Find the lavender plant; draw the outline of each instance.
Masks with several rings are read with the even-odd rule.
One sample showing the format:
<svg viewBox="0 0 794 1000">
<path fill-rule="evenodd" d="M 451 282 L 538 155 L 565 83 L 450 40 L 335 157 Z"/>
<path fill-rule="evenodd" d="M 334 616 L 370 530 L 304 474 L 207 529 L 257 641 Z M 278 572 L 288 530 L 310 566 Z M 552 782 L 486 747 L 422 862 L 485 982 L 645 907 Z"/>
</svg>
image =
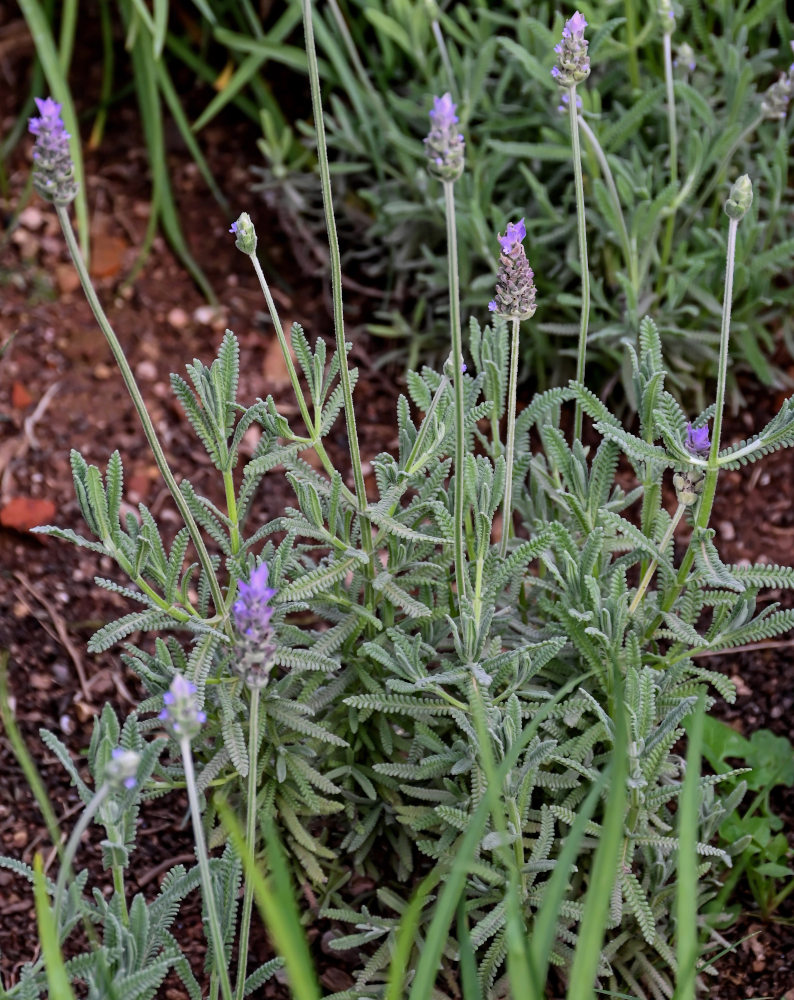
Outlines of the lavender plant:
<svg viewBox="0 0 794 1000">
<path fill-rule="evenodd" d="M 581 289 L 578 379 L 538 394 L 519 412 L 516 390 L 521 330 L 542 299 L 524 249 L 526 221 L 506 223 L 489 327 L 470 319 L 465 353 L 460 317 L 455 190 L 466 175 L 466 152 L 451 95 L 435 97 L 425 149 L 429 168 L 443 188 L 449 263 L 449 359 L 440 371 L 411 372 L 397 404 L 398 451 L 371 456 L 375 489 L 365 487 L 341 299 L 341 278 L 310 4 L 304 14 L 334 295 L 335 352 L 294 325 L 290 333 L 296 368 L 257 254 L 256 230 L 244 212 L 230 230 L 258 275 L 296 395 L 302 427 L 294 426 L 272 398 L 238 403 L 239 349 L 229 331 L 210 367 L 196 359 L 171 385 L 223 483 L 223 508 L 172 475 L 121 349 L 88 280 L 72 235 L 60 158 L 36 159 L 37 187 L 53 200 L 92 307 L 120 366 L 184 525 L 167 548 L 147 507 L 121 520 L 122 462 L 115 452 L 104 474 L 73 453 L 74 487 L 92 539 L 53 526 L 44 530 L 112 558 L 132 585 L 96 580 L 143 606 L 97 632 L 89 648 L 106 650 L 135 632 L 156 633 L 153 646 L 126 643 L 125 662 L 139 675 L 148 695 L 122 730 L 104 713 L 91 762 L 111 769 L 93 800 L 64 748 L 47 736 L 87 802 L 86 823 L 112 793 L 132 797 L 186 787 L 196 840 L 197 870 L 176 872 L 168 905 L 200 882 L 209 932 L 210 995 L 241 1000 L 273 967 L 248 972 L 248 950 L 255 877 L 238 900 L 242 868 L 260 866 L 285 888 L 274 840 L 283 839 L 295 870 L 321 894 L 324 916 L 355 928 L 330 946 L 362 951 L 356 985 L 333 998 L 456 995 L 459 977 L 482 996 L 541 996 L 551 962 L 576 998 L 598 988 L 648 997 L 694 996 L 699 935 L 706 941 L 718 916 L 704 917 L 733 848 L 711 841 L 742 795 L 734 772 L 698 776 L 696 740 L 687 763 L 675 752 L 686 719 L 735 693 L 728 678 L 699 665 L 698 656 L 782 633 L 794 625 L 794 612 L 754 608 L 761 586 L 794 587 L 793 568 L 724 565 L 708 525 L 720 475 L 794 443 L 794 398 L 751 439 L 726 446 L 722 441 L 738 231 L 754 200 L 746 174 L 731 187 L 715 402 L 692 418 L 668 391 L 659 329 L 648 315 L 638 322 L 636 347 L 628 346 L 639 425 L 630 431 L 587 386 L 587 202 L 577 182 Z M 123 874 L 133 842 L 135 810 L 109 812 L 108 857 L 115 875 L 113 901 L 86 910 L 79 875 L 67 889 L 77 917 L 126 925 Z M 577 11 L 562 29 L 556 78 L 567 90 L 575 177 L 580 169 L 575 87 L 587 74 L 586 20 Z M 264 525 L 247 524 L 255 492 L 268 474 L 287 475 L 296 503 Z M 202 991 L 171 945 L 166 924 L 158 924 L 156 973 L 174 967 L 193 997 Z M 352 490 L 322 443 L 342 414 L 347 432 Z M 343 882 L 350 869 L 378 875 L 372 897 L 354 907 Z M 75 979 L 106 974 L 104 943 L 68 969 Z M 218 822 L 217 790 L 245 817 L 243 834 Z M 254 422 L 262 431 L 255 453 L 235 478 L 242 436 Z M 39 997 L 43 988 L 42 965 L 33 965 L 12 996 Z M 125 996 L 150 996 L 159 983 L 152 964 Z M 55 105 L 45 104 L 50 142 L 63 142 Z M 132 901 L 129 933 L 141 933 L 147 903 Z M 615 477 L 621 452 L 635 474 L 627 493 Z M 679 560 L 673 540 L 684 518 L 692 529 Z M 239 918 L 239 962 L 234 982 L 228 964 Z M 60 905 L 71 860 L 68 856 L 53 896 Z M 666 510 L 662 486 L 670 478 L 677 506 Z M 73 927 L 60 907 L 60 941 Z M 420 888 L 409 906 L 404 887 L 415 880 Z M 320 459 L 319 471 L 301 457 L 310 448 Z M 583 443 L 584 418 L 598 444 Z M 140 755 L 133 789 L 131 755 Z M 145 741 L 164 726 L 169 738 Z"/>
</svg>

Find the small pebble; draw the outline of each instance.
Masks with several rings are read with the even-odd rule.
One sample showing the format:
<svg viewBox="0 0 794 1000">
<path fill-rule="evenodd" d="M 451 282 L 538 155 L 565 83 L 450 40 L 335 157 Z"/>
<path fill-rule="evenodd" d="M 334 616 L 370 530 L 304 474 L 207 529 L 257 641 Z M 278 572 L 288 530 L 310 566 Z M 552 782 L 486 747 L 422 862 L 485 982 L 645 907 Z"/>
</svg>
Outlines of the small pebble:
<svg viewBox="0 0 794 1000">
<path fill-rule="evenodd" d="M 736 535 L 735 527 L 732 522 L 727 520 L 719 523 L 719 536 L 725 541 L 731 541 L 735 539 Z"/>
</svg>

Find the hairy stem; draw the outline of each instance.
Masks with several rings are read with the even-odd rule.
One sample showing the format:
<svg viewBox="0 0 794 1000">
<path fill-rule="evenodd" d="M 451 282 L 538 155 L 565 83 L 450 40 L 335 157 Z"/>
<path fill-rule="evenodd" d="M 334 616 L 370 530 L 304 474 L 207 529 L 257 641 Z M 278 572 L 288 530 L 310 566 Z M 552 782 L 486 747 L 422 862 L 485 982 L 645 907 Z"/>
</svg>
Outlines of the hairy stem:
<svg viewBox="0 0 794 1000">
<path fill-rule="evenodd" d="M 509 371 L 507 417 L 506 465 L 503 507 L 503 515 L 502 536 L 500 546 L 500 557 L 505 559 L 512 525 L 512 496 L 515 437 L 517 380 L 519 356 L 519 335 L 520 321 L 518 317 L 512 316 L 512 325 L 511 352 Z"/>
<path fill-rule="evenodd" d="M 108 320 L 94 289 L 72 228 L 67 209 L 62 206 L 56 206 L 56 211 L 71 255 L 79 276 L 85 294 L 94 315 L 107 341 L 142 424 L 145 435 L 161 475 L 187 528 L 202 567 L 206 575 L 216 613 L 222 616 L 224 609 L 224 598 L 202 535 L 169 467 L 166 457 L 128 361 L 113 329 Z"/>
<path fill-rule="evenodd" d="M 572 84 L 568 89 L 568 104 L 571 133 L 577 212 L 577 224 L 582 291 L 579 338 L 577 356 L 576 378 L 578 382 L 584 383 L 588 324 L 589 320 L 590 294 L 583 179 L 576 98 L 576 85 Z M 577 401 L 575 411 L 574 440 L 581 439 L 583 416 L 581 403 Z"/>
<path fill-rule="evenodd" d="M 455 415 L 455 447 L 454 466 L 455 578 L 459 599 L 467 594 L 467 580 L 463 541 L 464 495 L 465 416 L 464 411 L 462 336 L 460 322 L 459 285 L 454 190 L 454 182 L 446 179 L 443 183 L 444 190 L 447 237 L 450 308 L 450 327 L 452 351 L 453 383 Z"/>
<path fill-rule="evenodd" d="M 204 899 L 207 911 L 210 935 L 221 989 L 224 1000 L 232 1000 L 232 992 L 229 974 L 226 964 L 224 942 L 217 910 L 214 888 L 204 836 L 190 741 L 183 737 L 180 741 L 180 749 L 184 766 L 186 786 L 190 808 L 195 843 Z"/>
<path fill-rule="evenodd" d="M 253 686 L 250 692 L 249 738 L 248 743 L 249 765 L 246 810 L 246 844 L 251 857 L 255 854 L 256 838 L 258 750 L 259 744 L 259 714 L 260 688 Z M 253 880 L 246 877 L 242 909 L 236 989 L 236 1000 L 243 1000 L 245 983 L 253 899 Z"/>
</svg>

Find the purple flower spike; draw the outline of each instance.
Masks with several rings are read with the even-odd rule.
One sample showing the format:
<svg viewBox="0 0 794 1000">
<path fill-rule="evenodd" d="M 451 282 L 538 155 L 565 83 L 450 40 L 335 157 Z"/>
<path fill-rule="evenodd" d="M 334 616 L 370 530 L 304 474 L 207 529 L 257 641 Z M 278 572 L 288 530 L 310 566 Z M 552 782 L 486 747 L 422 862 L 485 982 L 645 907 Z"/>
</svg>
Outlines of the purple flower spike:
<svg viewBox="0 0 794 1000">
<path fill-rule="evenodd" d="M 688 422 L 685 444 L 686 449 L 693 455 L 703 455 L 709 452 L 711 445 L 709 438 L 709 431 L 707 426 L 695 428 Z"/>
<path fill-rule="evenodd" d="M 198 708 L 195 698 L 197 691 L 196 686 L 178 672 L 173 678 L 170 688 L 163 696 L 165 707 L 159 716 L 173 736 L 178 740 L 186 739 L 190 741 L 197 735 L 201 727 L 206 721 L 206 713 Z"/>
<path fill-rule="evenodd" d="M 551 75 L 562 88 L 568 88 L 582 82 L 589 76 L 590 70 L 589 58 L 587 53 L 588 43 L 584 38 L 584 31 L 587 26 L 587 22 L 583 15 L 577 11 L 566 23 L 562 32 L 562 39 L 554 48 L 557 58 L 557 65 L 551 69 Z"/>
<path fill-rule="evenodd" d="M 262 688 L 267 684 L 276 648 L 273 629 L 270 623 L 274 610 L 269 603 L 277 592 L 268 586 L 269 570 L 266 563 L 262 563 L 252 573 L 248 583 L 241 581 L 238 586 L 239 596 L 232 609 L 235 624 L 241 638 L 236 647 L 236 660 L 233 668 L 242 675 L 247 686 Z"/>
<path fill-rule="evenodd" d="M 434 97 L 434 107 L 430 110 L 431 130 L 424 141 L 430 171 L 443 180 L 456 180 L 462 172 L 464 161 L 464 136 L 457 131 L 458 118 L 455 105 L 449 93 L 445 93 L 442 97 Z"/>
<path fill-rule="evenodd" d="M 517 223 L 509 223 L 504 235 L 497 236 L 501 249 L 500 260 L 496 282 L 496 296 L 488 305 L 489 310 L 497 315 L 513 318 L 528 319 L 534 314 L 536 308 L 535 299 L 536 291 L 534 281 L 534 273 L 528 262 L 523 245 L 526 234 L 525 222 L 523 218 Z"/>
<path fill-rule="evenodd" d="M 70 134 L 66 131 L 60 115 L 62 105 L 48 97 L 35 99 L 40 116 L 29 119 L 29 132 L 36 137 L 33 153 L 34 166 L 33 182 L 36 189 L 44 198 L 59 205 L 69 204 L 76 196 L 79 187 L 74 179 L 74 168 L 69 149 Z"/>
</svg>

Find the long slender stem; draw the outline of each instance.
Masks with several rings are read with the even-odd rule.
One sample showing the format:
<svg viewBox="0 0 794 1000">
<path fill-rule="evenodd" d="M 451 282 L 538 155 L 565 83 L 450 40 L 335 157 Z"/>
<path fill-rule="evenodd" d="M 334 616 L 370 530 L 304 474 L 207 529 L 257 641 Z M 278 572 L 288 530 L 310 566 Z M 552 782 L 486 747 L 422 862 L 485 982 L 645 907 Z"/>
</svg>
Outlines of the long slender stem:
<svg viewBox="0 0 794 1000">
<path fill-rule="evenodd" d="M 322 439 L 314 431 L 315 423 L 310 415 L 279 315 L 267 281 L 256 255 L 252 254 L 250 258 L 261 287 L 276 334 L 293 390 L 300 412 L 313 446 L 327 474 L 331 475 L 334 470 L 333 464 L 325 449 Z M 343 483 L 342 490 L 347 499 L 355 503 L 355 497 Z"/>
<path fill-rule="evenodd" d="M 738 220 L 730 218 L 727 245 L 725 282 L 722 314 L 719 358 L 714 417 L 709 454 L 703 491 L 695 518 L 695 529 L 671 589 L 662 605 L 662 613 L 670 610 L 684 587 L 695 556 L 695 538 L 699 530 L 705 529 L 708 525 L 714 501 L 719 473 L 718 458 L 726 390 L 733 280 Z M 659 614 L 652 625 L 649 634 L 653 633 L 662 619 Z"/>
<path fill-rule="evenodd" d="M 249 762 L 246 821 L 246 841 L 247 849 L 253 859 L 256 843 L 257 787 L 259 732 L 259 713 L 260 689 L 254 685 L 250 692 L 249 736 L 248 745 Z M 253 880 L 246 877 L 242 910 L 236 990 L 236 1000 L 243 1000 L 247 963 L 253 899 Z"/>
<path fill-rule="evenodd" d="M 317 150 L 330 259 L 334 325 L 349 449 L 359 516 L 362 548 L 369 558 L 364 598 L 367 606 L 371 607 L 373 603 L 371 580 L 375 574 L 373 543 L 370 520 L 365 516 L 367 497 L 359 445 L 346 347 L 342 301 L 342 284 L 341 261 L 333 207 L 330 175 L 321 98 L 318 63 L 313 29 L 311 0 L 302 0 L 302 7 L 314 123 L 317 141 Z"/>
<path fill-rule="evenodd" d="M 319 73 L 312 21 L 312 0 L 303 0 L 303 16 L 312 100 L 312 106 L 317 143 L 318 160 L 330 257 L 334 326 L 340 365 L 340 380 L 342 385 L 349 449 L 357 499 L 361 510 L 365 510 L 367 499 L 359 447 L 346 349 L 342 303 L 342 289 L 341 260 L 335 222 L 320 89 Z"/>
<path fill-rule="evenodd" d="M 636 19 L 636 13 L 633 0 L 625 0 L 624 4 L 626 23 L 626 43 L 628 52 L 629 72 L 630 80 L 632 88 L 636 90 L 640 88 L 640 83 L 639 66 L 636 43 L 637 28 Z"/>
<path fill-rule="evenodd" d="M 654 558 L 648 567 L 628 610 L 630 615 L 634 614 L 652 579 L 656 568 L 658 564 L 658 558 Z M 675 513 L 657 549 L 662 556 L 666 548 L 677 527 L 686 508 L 686 504 L 679 504 Z"/>
<path fill-rule="evenodd" d="M 576 88 L 575 84 L 568 88 L 568 105 L 571 132 L 577 213 L 577 223 L 582 292 L 579 339 L 577 357 L 576 378 L 578 382 L 584 383 L 584 377 L 586 357 L 587 335 L 589 320 L 590 292 L 585 213 L 583 180 L 576 99 Z M 575 413 L 574 440 L 581 439 L 583 414 L 581 403 L 577 401 Z"/>
<path fill-rule="evenodd" d="M 500 546 L 500 555 L 503 559 L 507 555 L 508 542 L 512 524 L 512 488 L 515 442 L 516 404 L 517 381 L 519 354 L 519 336 L 520 320 L 515 315 L 512 319 L 512 330 L 511 353 L 509 372 L 507 415 L 506 465 L 503 510 L 502 536 Z"/>
<path fill-rule="evenodd" d="M 467 579 L 463 541 L 464 497 L 465 416 L 464 408 L 462 339 L 460 321 L 459 285 L 454 190 L 454 181 L 444 180 L 443 185 L 444 191 L 447 238 L 450 309 L 450 329 L 451 333 L 455 419 L 454 493 L 455 551 L 455 578 L 459 599 L 467 594 Z"/>
<path fill-rule="evenodd" d="M 638 268 L 636 254 L 632 246 L 615 180 L 602 146 L 597 137 L 583 117 L 578 115 L 578 127 L 587 139 L 597 159 L 614 206 L 619 225 L 625 265 L 634 288 L 638 290 Z"/>
<path fill-rule="evenodd" d="M 56 210 L 68 247 L 79 276 L 84 292 L 94 315 L 107 341 L 142 424 L 145 435 L 161 475 L 188 530 L 203 570 L 206 574 L 216 613 L 220 615 L 224 609 L 224 598 L 205 544 L 197 524 L 174 478 L 126 356 L 95 292 L 71 225 L 67 208 L 56 205 Z"/>
<path fill-rule="evenodd" d="M 671 33 L 665 32 L 663 39 L 663 44 L 666 90 L 666 98 L 668 125 L 669 159 L 669 176 L 671 186 L 678 186 L 678 148 L 677 125 L 673 71 Z M 660 260 L 657 295 L 661 292 L 665 279 L 665 271 L 672 248 L 677 203 L 674 202 L 666 223 Z"/>
<path fill-rule="evenodd" d="M 221 990 L 224 1000 L 232 1000 L 232 990 L 225 958 L 225 952 L 206 846 L 203 831 L 190 742 L 187 738 L 182 738 L 179 743 L 184 766 L 186 787 L 188 795 L 196 849 L 205 903 L 207 910 L 209 927 Z"/>
<path fill-rule="evenodd" d="M 61 912 L 62 899 L 65 888 L 66 880 L 72 870 L 72 864 L 81 839 L 104 800 L 110 792 L 110 785 L 104 781 L 87 805 L 74 828 L 65 848 L 53 899 L 53 912 L 57 915 Z"/>
</svg>

